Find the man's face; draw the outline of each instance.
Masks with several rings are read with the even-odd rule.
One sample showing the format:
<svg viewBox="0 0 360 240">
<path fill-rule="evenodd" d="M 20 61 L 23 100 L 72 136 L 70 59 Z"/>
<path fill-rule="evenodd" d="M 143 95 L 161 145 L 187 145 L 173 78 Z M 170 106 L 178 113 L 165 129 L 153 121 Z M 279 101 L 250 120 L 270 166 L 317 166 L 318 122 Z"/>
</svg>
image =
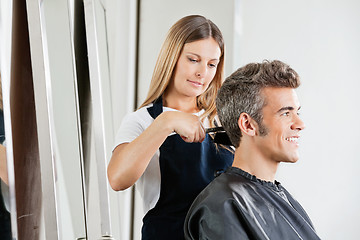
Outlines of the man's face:
<svg viewBox="0 0 360 240">
<path fill-rule="evenodd" d="M 290 88 L 278 88 L 268 87 L 261 90 L 266 103 L 262 110 L 263 114 L 263 125 L 268 129 L 267 134 L 262 136 L 258 133 L 255 141 L 264 157 L 270 160 L 280 162 L 295 162 L 299 159 L 298 149 L 299 145 L 298 141 L 300 136 L 300 131 L 304 129 L 305 126 L 299 115 L 300 106 L 297 95 L 294 89 Z"/>
</svg>

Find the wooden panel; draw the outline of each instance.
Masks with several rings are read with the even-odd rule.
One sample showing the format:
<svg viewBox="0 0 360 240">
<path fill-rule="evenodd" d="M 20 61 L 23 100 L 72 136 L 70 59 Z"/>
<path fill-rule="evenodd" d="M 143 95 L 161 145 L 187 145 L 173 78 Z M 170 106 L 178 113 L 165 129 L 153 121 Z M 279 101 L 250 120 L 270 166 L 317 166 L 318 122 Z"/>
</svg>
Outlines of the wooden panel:
<svg viewBox="0 0 360 240">
<path fill-rule="evenodd" d="M 10 97 L 13 139 L 13 145 L 16 195 L 17 213 L 18 235 L 19 240 L 34 240 L 39 238 L 39 229 L 41 209 L 41 190 L 40 165 L 38 147 L 35 108 L 30 52 L 26 7 L 26 1 L 14 1 L 13 6 L 13 29 L 11 79 Z"/>
</svg>

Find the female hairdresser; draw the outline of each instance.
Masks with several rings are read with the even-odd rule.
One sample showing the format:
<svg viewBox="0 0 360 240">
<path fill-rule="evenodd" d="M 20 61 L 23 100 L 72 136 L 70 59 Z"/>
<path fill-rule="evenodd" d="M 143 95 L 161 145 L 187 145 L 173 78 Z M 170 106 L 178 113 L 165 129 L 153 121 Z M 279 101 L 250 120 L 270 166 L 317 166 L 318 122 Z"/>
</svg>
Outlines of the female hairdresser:
<svg viewBox="0 0 360 240">
<path fill-rule="evenodd" d="M 195 197 L 214 179 L 214 173 L 223 170 L 232 165 L 233 159 L 232 153 L 220 147 L 216 147 L 209 136 L 205 133 L 205 129 L 216 124 L 215 118 L 216 114 L 215 101 L 216 94 L 222 83 L 223 77 L 224 55 L 224 46 L 222 34 L 216 25 L 209 20 L 201 16 L 188 16 L 181 19 L 172 26 L 161 49 L 152 78 L 148 95 L 145 101 L 137 111 L 126 116 L 123 120 L 117 135 L 115 148 L 108 166 L 108 176 L 111 187 L 115 190 L 124 190 L 136 183 L 143 199 L 144 210 L 146 214 L 143 220 L 142 239 L 184 239 L 183 232 L 183 225 L 186 214 Z"/>
</svg>

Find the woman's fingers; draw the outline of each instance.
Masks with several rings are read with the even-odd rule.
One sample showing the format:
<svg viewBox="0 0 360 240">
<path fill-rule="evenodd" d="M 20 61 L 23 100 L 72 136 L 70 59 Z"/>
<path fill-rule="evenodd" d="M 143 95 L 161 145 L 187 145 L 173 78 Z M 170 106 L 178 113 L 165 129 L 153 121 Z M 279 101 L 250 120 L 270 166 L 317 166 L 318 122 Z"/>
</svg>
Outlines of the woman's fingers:
<svg viewBox="0 0 360 240">
<path fill-rule="evenodd" d="M 199 118 L 200 128 L 200 140 L 198 141 L 202 142 L 205 138 L 206 134 L 205 126 L 204 128 L 203 124 L 200 120 Z"/>
<path fill-rule="evenodd" d="M 199 119 L 197 123 L 196 121 L 196 124 L 192 125 L 192 129 L 189 131 L 187 135 L 184 135 L 186 136 L 180 134 L 183 140 L 190 143 L 191 142 L 202 142 L 205 138 L 205 130 L 203 126 L 200 121 Z"/>
<path fill-rule="evenodd" d="M 168 116 L 167 119 L 172 122 L 171 123 L 173 129 L 176 133 L 180 135 L 182 139 L 186 142 L 202 142 L 205 138 L 205 129 L 202 123 L 198 117 L 190 113 L 176 112 L 167 112 Z"/>
</svg>

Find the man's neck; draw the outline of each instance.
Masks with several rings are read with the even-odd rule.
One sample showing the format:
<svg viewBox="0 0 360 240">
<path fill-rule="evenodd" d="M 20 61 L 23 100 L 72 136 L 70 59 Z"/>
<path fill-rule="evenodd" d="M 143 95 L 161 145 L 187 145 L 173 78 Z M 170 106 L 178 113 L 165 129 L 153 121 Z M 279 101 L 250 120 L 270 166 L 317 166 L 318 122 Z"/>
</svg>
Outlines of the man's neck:
<svg viewBox="0 0 360 240">
<path fill-rule="evenodd" d="M 256 149 L 253 149 L 249 146 L 244 145 L 242 142 L 235 152 L 234 161 L 232 166 L 239 168 L 255 176 L 259 179 L 267 181 L 274 182 L 276 173 L 279 163 L 273 160 L 264 158 L 264 156 L 259 153 Z"/>
</svg>

